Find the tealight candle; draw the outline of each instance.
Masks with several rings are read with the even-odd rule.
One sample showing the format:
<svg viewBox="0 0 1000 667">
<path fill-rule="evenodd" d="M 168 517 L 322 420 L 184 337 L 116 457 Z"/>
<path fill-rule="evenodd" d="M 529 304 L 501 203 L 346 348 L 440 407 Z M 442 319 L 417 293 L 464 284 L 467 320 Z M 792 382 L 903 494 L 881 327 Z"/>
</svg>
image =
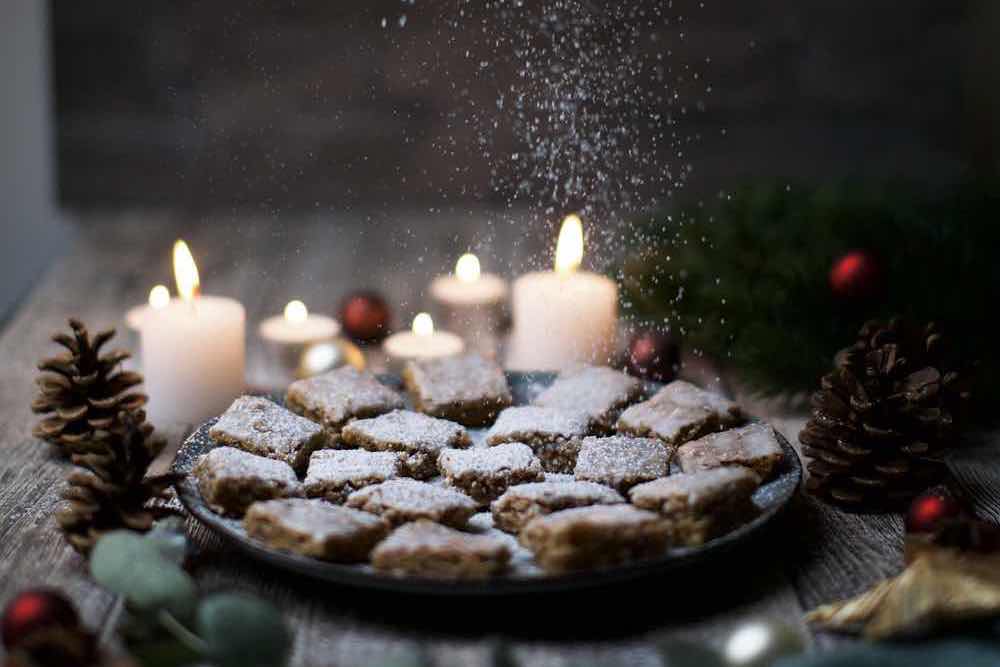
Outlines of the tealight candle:
<svg viewBox="0 0 1000 667">
<path fill-rule="evenodd" d="M 610 278 L 593 273 L 579 270 L 583 255 L 582 221 L 575 215 L 569 215 L 563 222 L 557 243 L 555 271 L 529 273 L 517 279 L 512 288 L 513 328 L 507 362 L 509 368 L 519 370 L 559 370 L 577 363 L 608 363 L 614 351 L 617 333 L 618 287 Z"/>
<path fill-rule="evenodd" d="M 428 313 L 419 313 L 413 320 L 411 331 L 398 332 L 389 336 L 383 343 L 383 349 L 391 362 L 398 367 L 408 360 L 425 359 L 452 356 L 462 353 L 465 348 L 464 342 L 455 334 L 445 331 L 435 331 L 432 318 Z"/>
<path fill-rule="evenodd" d="M 293 300 L 287 304 L 282 315 L 274 316 L 265 319 L 259 326 L 259 333 L 262 339 L 273 343 L 284 344 L 308 344 L 331 339 L 337 336 L 340 331 L 339 321 L 327 316 L 314 314 L 309 312 L 305 304 L 299 300 Z"/>
<path fill-rule="evenodd" d="M 479 307 L 495 305 L 503 301 L 507 294 L 507 283 L 501 277 L 487 273 L 482 273 L 479 259 L 476 255 L 468 253 L 461 256 L 456 263 L 454 274 L 436 277 L 429 288 L 433 298 L 443 304 L 454 307 Z"/>
<path fill-rule="evenodd" d="M 479 260 L 474 254 L 468 253 L 458 258 L 453 275 L 438 276 L 431 284 L 430 293 L 435 305 L 435 313 L 448 329 L 461 335 L 469 345 L 487 356 L 494 356 L 496 352 L 498 332 L 506 326 L 506 301 L 508 290 L 507 282 L 499 276 L 482 272 Z"/>
<path fill-rule="evenodd" d="M 143 371 L 145 378 L 145 392 L 150 396 L 147 412 L 150 421 L 159 427 L 174 424 L 197 424 L 224 411 L 235 397 L 245 390 L 245 310 L 239 302 L 230 298 L 200 295 L 197 266 L 186 244 L 178 240 L 173 253 L 175 278 L 180 296 L 163 304 L 158 300 L 159 308 L 150 308 L 142 318 L 140 327 Z"/>
<path fill-rule="evenodd" d="M 315 374 L 312 369 L 319 368 L 314 361 L 320 359 L 311 349 L 338 350 L 333 342 L 340 332 L 340 323 L 331 317 L 311 313 L 301 300 L 292 300 L 286 305 L 282 315 L 270 316 L 259 325 L 258 332 L 262 340 L 267 364 L 267 376 L 263 383 L 269 386 L 283 386 L 295 379 Z"/>
<path fill-rule="evenodd" d="M 148 313 L 153 310 L 161 310 L 169 305 L 171 298 L 169 290 L 167 287 L 161 284 L 156 284 L 150 291 L 148 298 L 147 304 L 142 305 L 131 308 L 126 314 L 126 323 L 130 329 L 137 332 L 141 330 L 142 324 Z"/>
</svg>

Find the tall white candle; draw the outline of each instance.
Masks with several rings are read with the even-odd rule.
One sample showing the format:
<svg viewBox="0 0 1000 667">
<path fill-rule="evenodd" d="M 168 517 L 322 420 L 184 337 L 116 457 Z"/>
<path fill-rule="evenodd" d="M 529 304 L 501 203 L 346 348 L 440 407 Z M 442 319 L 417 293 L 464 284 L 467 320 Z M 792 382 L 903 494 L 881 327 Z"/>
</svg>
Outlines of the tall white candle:
<svg viewBox="0 0 1000 667">
<path fill-rule="evenodd" d="M 582 222 L 572 214 L 564 220 L 557 245 L 555 271 L 527 273 L 513 283 L 511 300 L 512 304 L 513 328 L 506 366 L 516 370 L 558 370 L 580 362 L 607 364 L 615 351 L 618 310 L 618 287 L 611 279 L 594 273 L 579 270 L 583 254 Z"/>
<path fill-rule="evenodd" d="M 181 298 L 171 300 L 165 307 L 148 311 L 141 324 L 141 348 L 146 393 L 150 396 L 147 411 L 149 420 L 156 426 L 171 424 L 197 424 L 224 411 L 231 401 L 245 390 L 245 310 L 237 300 L 214 296 L 199 296 L 197 268 L 186 245 L 180 240 L 174 248 L 174 270 Z"/>
</svg>

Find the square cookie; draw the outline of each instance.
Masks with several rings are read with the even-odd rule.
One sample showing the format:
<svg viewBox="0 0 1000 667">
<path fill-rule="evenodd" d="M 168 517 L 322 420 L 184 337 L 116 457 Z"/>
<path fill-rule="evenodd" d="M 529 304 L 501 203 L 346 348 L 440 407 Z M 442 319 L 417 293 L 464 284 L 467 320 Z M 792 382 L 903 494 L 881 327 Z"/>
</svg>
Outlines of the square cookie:
<svg viewBox="0 0 1000 667">
<path fill-rule="evenodd" d="M 437 474 L 437 458 L 441 450 L 448 448 L 464 448 L 472 443 L 466 428 L 456 423 L 405 410 L 397 410 L 374 418 L 356 420 L 346 425 L 341 432 L 341 440 L 347 445 L 374 451 L 398 452 L 401 466 L 401 474 L 418 479 L 429 479 Z"/>
<path fill-rule="evenodd" d="M 192 471 L 197 480 L 200 493 L 212 509 L 218 513 L 233 516 L 241 516 L 254 501 L 300 495 L 301 491 L 298 479 L 290 466 L 285 462 L 252 454 L 236 448 L 223 446 L 215 448 L 198 459 Z"/>
<path fill-rule="evenodd" d="M 313 451 L 330 445 L 327 436 L 317 424 L 296 415 L 266 398 L 251 396 L 238 397 L 209 430 L 210 437 L 217 443 L 238 448 L 257 455 L 284 461 L 297 471 L 304 470 Z"/>
<path fill-rule="evenodd" d="M 590 437 L 584 439 L 578 458 L 574 473 L 577 480 L 596 482 L 610 486 L 624 494 L 634 485 L 667 476 L 671 457 L 675 449 L 656 439 L 624 436 L 611 436 L 602 438 Z"/>
<path fill-rule="evenodd" d="M 494 536 L 469 534 L 428 521 L 419 521 L 401 526 L 375 548 L 372 554 L 372 564 L 375 569 L 397 575 L 444 579 L 482 579 L 500 573 L 507 568 L 511 555 L 511 550 L 504 540 Z"/>
<path fill-rule="evenodd" d="M 364 488 L 350 495 L 346 503 L 348 507 L 359 509 L 381 516 L 393 525 L 424 519 L 458 528 L 464 527 L 469 519 L 478 509 L 475 501 L 458 491 L 410 479 L 400 478 Z"/>
<path fill-rule="evenodd" d="M 545 471 L 559 473 L 573 472 L 582 439 L 588 434 L 591 420 L 582 412 L 534 406 L 517 406 L 503 410 L 488 433 L 486 441 L 491 446 L 509 442 L 521 442 L 529 445 L 538 457 Z"/>
<path fill-rule="evenodd" d="M 520 533 L 520 542 L 533 552 L 536 562 L 547 572 L 559 573 L 575 570 L 614 566 L 663 554 L 668 546 L 669 534 L 666 522 L 657 514 L 625 504 L 612 505 L 600 505 L 562 510 L 530 521 Z"/>
<path fill-rule="evenodd" d="M 438 467 L 449 483 L 463 491 L 480 503 L 485 505 L 502 495 L 510 486 L 527 482 L 544 481 L 544 474 L 540 462 L 529 447 L 522 443 L 506 443 L 492 447 L 461 450 L 444 450 L 438 460 Z"/>
<path fill-rule="evenodd" d="M 286 402 L 290 409 L 324 426 L 332 433 L 338 433 L 343 425 L 351 419 L 371 417 L 403 407 L 403 399 L 398 393 L 380 382 L 372 375 L 349 366 L 345 366 L 318 376 L 294 382 L 288 388 Z"/>
<path fill-rule="evenodd" d="M 511 404 L 512 398 L 502 369 L 495 363 L 476 354 L 464 356 L 409 362 L 404 369 L 402 376 L 406 387 L 417 410 L 426 414 L 454 421 L 469 426 L 485 426 L 492 422 L 498 413 Z"/>
<path fill-rule="evenodd" d="M 508 532 L 517 533 L 531 520 L 564 509 L 602 504 L 615 504 L 624 503 L 625 499 L 616 491 L 604 485 L 585 481 L 555 482 L 543 482 L 523 484 L 511 487 L 498 499 L 492 503 L 491 510 L 496 526 Z"/>
<path fill-rule="evenodd" d="M 389 526 L 381 519 L 371 514 L 331 504 L 321 499 L 294 498 L 257 502 L 250 506 L 244 518 L 244 524 L 247 534 L 271 547 L 325 560 L 339 562 L 362 562 L 367 560 L 372 549 L 388 532 Z"/>
<path fill-rule="evenodd" d="M 373 484 L 377 484 L 398 476 L 400 468 L 397 455 L 391 452 L 372 452 L 361 450 L 321 450 L 312 455 L 303 485 L 304 494 L 309 497 L 319 497 L 334 503 L 343 503 L 352 492 Z"/>
<path fill-rule="evenodd" d="M 558 409 L 579 411 L 585 413 L 598 428 L 604 431 L 611 430 L 618 415 L 625 407 L 640 397 L 642 393 L 642 385 L 640 381 L 621 372 L 608 367 L 584 366 L 560 373 L 554 383 L 535 398 L 533 404 L 539 406 Z"/>
<path fill-rule="evenodd" d="M 665 386 L 650 399 L 630 407 L 623 412 L 617 423 L 618 432 L 647 437 L 657 437 L 670 444 L 677 445 L 699 437 L 707 433 L 740 423 L 743 419 L 740 407 L 719 395 L 703 390 L 688 382 L 677 380 Z"/>
<path fill-rule="evenodd" d="M 734 466 L 689 473 L 681 473 L 642 484 L 632 488 L 629 495 L 634 506 L 660 513 L 667 520 L 673 545 L 697 546 L 726 532 L 752 515 L 756 509 L 751 498 L 760 483 L 760 478 L 748 468 Z"/>
<path fill-rule="evenodd" d="M 775 435 L 773 428 L 764 423 L 755 423 L 743 427 L 708 435 L 692 442 L 682 445 L 677 453 L 678 462 L 683 472 L 692 472 L 725 466 L 738 465 L 748 467 L 758 474 L 763 481 L 769 480 L 784 457 L 783 450 Z"/>
</svg>

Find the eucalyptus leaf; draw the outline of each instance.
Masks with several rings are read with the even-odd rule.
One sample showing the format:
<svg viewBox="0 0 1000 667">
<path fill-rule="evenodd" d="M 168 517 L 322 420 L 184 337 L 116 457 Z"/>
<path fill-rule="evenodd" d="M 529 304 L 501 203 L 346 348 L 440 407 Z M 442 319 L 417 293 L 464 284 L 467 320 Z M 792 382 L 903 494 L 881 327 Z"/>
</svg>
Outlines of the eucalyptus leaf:
<svg viewBox="0 0 1000 667">
<path fill-rule="evenodd" d="M 187 550 L 187 542 L 183 521 L 175 516 L 156 523 L 151 531 L 146 534 L 144 539 L 153 542 L 160 551 L 162 556 L 171 562 L 181 566 L 185 558 Z"/>
<path fill-rule="evenodd" d="M 102 537 L 93 550 L 90 561 L 91 574 L 98 583 L 113 592 L 124 595 L 129 605 L 141 611 L 146 611 L 164 608 L 177 616 L 184 617 L 189 615 L 194 607 L 196 599 L 196 589 L 193 581 L 179 566 L 165 557 L 156 542 L 127 531 L 114 531 Z"/>
<path fill-rule="evenodd" d="M 279 611 L 267 602 L 247 595 L 236 593 L 219 593 L 205 598 L 198 607 L 196 618 L 197 633 L 206 644 L 208 656 L 211 662 L 219 667 L 244 667 L 251 664 L 257 667 L 278 667 L 285 664 L 291 647 L 292 636 Z"/>
</svg>

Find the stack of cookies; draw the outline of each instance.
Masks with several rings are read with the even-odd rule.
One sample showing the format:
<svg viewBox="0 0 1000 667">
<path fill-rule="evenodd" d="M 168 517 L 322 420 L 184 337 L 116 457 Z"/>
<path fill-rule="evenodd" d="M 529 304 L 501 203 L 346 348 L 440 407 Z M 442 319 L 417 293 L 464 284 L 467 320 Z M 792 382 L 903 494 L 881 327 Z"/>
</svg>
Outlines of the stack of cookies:
<svg viewBox="0 0 1000 667">
<path fill-rule="evenodd" d="M 503 371 L 477 354 L 447 359 L 411 362 L 402 374 L 407 398 L 367 373 L 347 367 L 290 385 L 284 407 L 263 397 L 240 397 L 209 429 L 216 444 L 192 469 L 205 502 L 217 513 L 241 518 L 247 534 L 274 548 L 334 562 L 368 562 L 377 570 L 397 575 L 442 578 L 486 578 L 517 567 L 563 572 L 618 565 L 664 554 L 668 549 L 701 545 L 751 517 L 755 489 L 774 474 L 783 452 L 770 426 L 746 424 L 736 404 L 678 380 L 644 400 L 642 383 L 609 367 L 584 367 L 563 373 L 528 405 L 515 406 Z"/>
</svg>

